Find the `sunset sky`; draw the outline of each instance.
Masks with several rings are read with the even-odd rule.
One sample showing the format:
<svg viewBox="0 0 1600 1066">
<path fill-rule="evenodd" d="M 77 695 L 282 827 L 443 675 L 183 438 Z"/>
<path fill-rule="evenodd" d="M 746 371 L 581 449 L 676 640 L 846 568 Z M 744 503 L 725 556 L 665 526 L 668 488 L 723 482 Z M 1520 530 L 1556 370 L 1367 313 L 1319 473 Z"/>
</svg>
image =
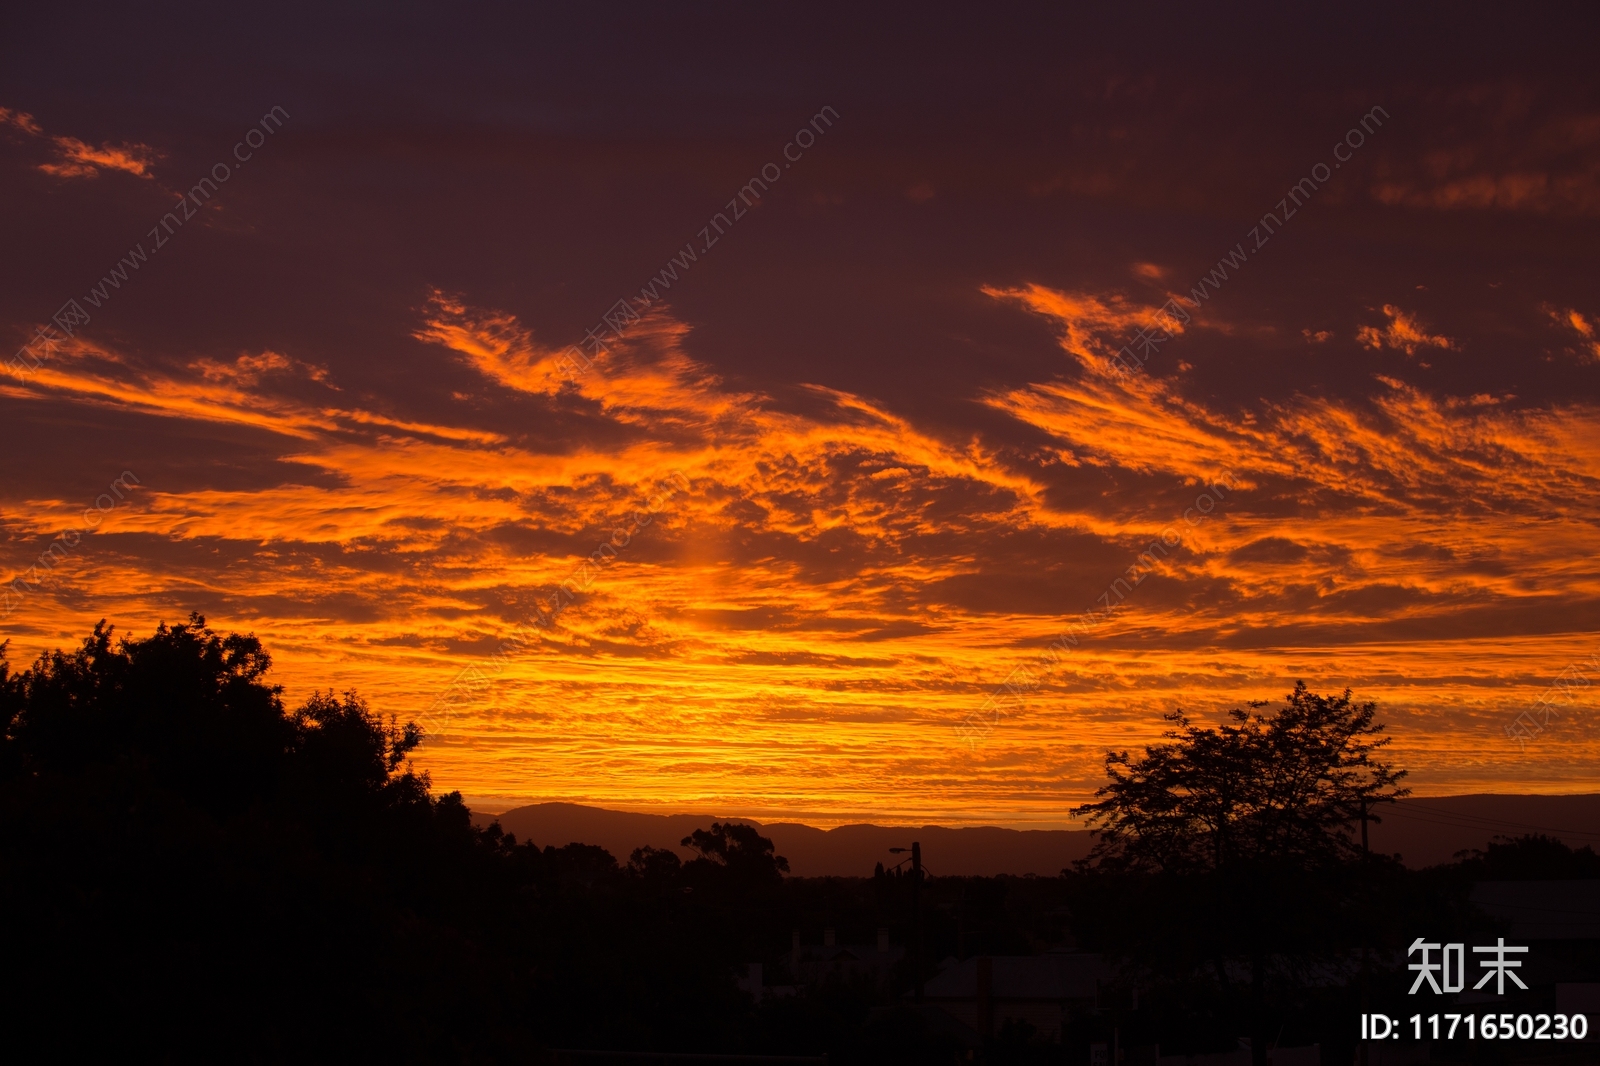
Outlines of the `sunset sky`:
<svg viewBox="0 0 1600 1066">
<path fill-rule="evenodd" d="M 1593 17 L 1463 16 L 1457 7 L 1345 8 L 1339 16 L 1246 9 L 929 11 L 634 4 L 527 13 L 515 7 L 331 16 L 315 5 L 220 21 L 211 8 L 9 11 L 0 40 L 0 191 L 8 252 L 0 301 L 0 517 L 10 662 L 75 643 L 102 617 L 134 635 L 201 611 L 213 627 L 262 637 L 290 705 L 329 685 L 430 728 L 417 764 L 487 811 L 543 800 L 792 820 L 1062 825 L 1102 779 L 1103 751 L 1148 743 L 1178 706 L 1202 719 L 1306 683 L 1377 700 L 1416 793 L 1595 791 L 1600 666 L 1600 98 Z M 1113 361 L 1158 328 L 1139 368 Z M 1045 670 L 1038 659 L 1065 632 L 1078 641 Z"/>
</svg>

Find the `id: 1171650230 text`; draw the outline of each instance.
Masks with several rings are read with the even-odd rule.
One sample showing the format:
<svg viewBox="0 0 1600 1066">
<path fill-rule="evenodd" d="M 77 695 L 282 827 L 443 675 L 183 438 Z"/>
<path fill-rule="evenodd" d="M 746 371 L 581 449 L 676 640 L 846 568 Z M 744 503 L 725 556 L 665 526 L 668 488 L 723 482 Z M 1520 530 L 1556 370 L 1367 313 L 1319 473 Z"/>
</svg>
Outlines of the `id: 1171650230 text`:
<svg viewBox="0 0 1600 1066">
<path fill-rule="evenodd" d="M 1588 1017 L 1583 1014 L 1533 1014 L 1491 1013 L 1482 1015 L 1450 1013 L 1428 1015 L 1414 1014 L 1409 1019 L 1414 1039 L 1520 1040 L 1584 1040 L 1588 1033 Z M 1400 1039 L 1403 1029 L 1399 1019 L 1382 1014 L 1362 1014 L 1361 1019 L 1361 1036 L 1362 1040 Z"/>
</svg>

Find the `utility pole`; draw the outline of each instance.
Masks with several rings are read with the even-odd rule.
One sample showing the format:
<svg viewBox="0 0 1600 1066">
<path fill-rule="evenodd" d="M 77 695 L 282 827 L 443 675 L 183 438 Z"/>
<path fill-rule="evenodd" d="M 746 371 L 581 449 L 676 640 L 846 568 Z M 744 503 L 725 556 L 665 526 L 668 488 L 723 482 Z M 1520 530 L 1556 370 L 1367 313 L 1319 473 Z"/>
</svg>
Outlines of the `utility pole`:
<svg viewBox="0 0 1600 1066">
<path fill-rule="evenodd" d="M 1363 906 L 1357 912 L 1365 911 L 1369 896 L 1367 880 L 1370 875 L 1370 857 L 1368 835 L 1368 798 L 1363 795 L 1360 800 L 1362 860 L 1362 873 L 1359 882 Z M 1368 937 L 1364 915 L 1357 919 L 1362 922 L 1360 987 L 1359 1008 L 1364 1017 L 1369 1011 L 1368 950 Z M 1369 1044 L 1364 1040 L 1359 1043 L 1358 1066 L 1369 1066 Z"/>
<path fill-rule="evenodd" d="M 921 886 L 923 878 L 922 860 L 919 842 L 913 841 L 911 847 L 913 905 L 914 917 L 914 950 L 913 961 L 915 981 L 914 1001 L 920 1003 L 924 997 L 924 980 L 921 893 Z"/>
<path fill-rule="evenodd" d="M 913 928 L 910 949 L 914 978 L 914 1001 L 920 1003 L 924 997 L 924 980 L 921 887 L 924 875 L 920 842 L 913 841 L 909 850 L 910 854 L 913 903 Z M 902 854 L 909 849 L 897 847 L 887 849 L 893 854 Z M 903 865 L 906 860 L 901 860 L 896 869 Z"/>
</svg>

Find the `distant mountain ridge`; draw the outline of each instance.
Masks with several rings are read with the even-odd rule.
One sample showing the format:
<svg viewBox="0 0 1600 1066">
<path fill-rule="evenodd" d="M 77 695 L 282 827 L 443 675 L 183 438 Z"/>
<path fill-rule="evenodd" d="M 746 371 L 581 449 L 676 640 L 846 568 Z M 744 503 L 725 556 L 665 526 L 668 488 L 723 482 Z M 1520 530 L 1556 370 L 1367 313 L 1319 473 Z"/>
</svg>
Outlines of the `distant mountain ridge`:
<svg viewBox="0 0 1600 1066">
<path fill-rule="evenodd" d="M 635 848 L 649 846 L 674 850 L 686 858 L 694 854 L 678 842 L 714 820 L 741 822 L 760 828 L 798 876 L 870 876 L 876 863 L 899 861 L 887 849 L 921 841 L 926 864 L 933 875 L 1053 875 L 1088 853 L 1093 842 L 1087 830 L 1018 830 L 991 826 L 975 827 L 846 825 L 827 830 L 796 823 L 762 823 L 749 818 L 645 814 L 558 802 L 521 806 L 498 815 L 473 814 L 481 826 L 498 821 L 505 830 L 542 846 L 584 843 L 601 846 L 623 863 Z M 1492 837 L 1541 832 L 1575 846 L 1600 845 L 1600 793 L 1568 796 L 1505 795 L 1485 794 L 1405 800 L 1380 812 L 1384 821 L 1371 827 L 1369 837 L 1373 851 L 1401 855 L 1408 866 L 1418 867 L 1450 861 L 1458 851 L 1485 847 Z"/>
</svg>

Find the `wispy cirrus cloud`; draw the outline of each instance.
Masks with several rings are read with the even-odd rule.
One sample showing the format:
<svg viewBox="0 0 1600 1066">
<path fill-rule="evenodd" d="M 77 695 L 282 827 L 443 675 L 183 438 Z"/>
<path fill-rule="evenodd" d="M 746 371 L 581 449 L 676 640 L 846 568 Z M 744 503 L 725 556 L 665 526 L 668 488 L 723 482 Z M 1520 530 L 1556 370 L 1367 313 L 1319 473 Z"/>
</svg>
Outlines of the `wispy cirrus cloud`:
<svg viewBox="0 0 1600 1066">
<path fill-rule="evenodd" d="M 1406 158 L 1390 159 L 1375 177 L 1371 190 L 1375 200 L 1387 205 L 1434 211 L 1465 211 L 1592 216 L 1600 211 L 1600 114 L 1581 98 L 1519 80 L 1483 83 L 1436 95 L 1427 105 L 1443 117 L 1458 109 L 1460 118 L 1435 123 L 1423 148 Z"/>
<path fill-rule="evenodd" d="M 1129 553 L 1173 522 L 1188 485 L 1231 469 L 1236 487 L 1224 512 L 1192 531 L 1121 613 L 985 749 L 1039 788 L 1156 709 L 1150 701 L 1206 700 L 1255 676 L 1273 676 L 1285 647 L 1339 649 L 1341 669 L 1432 678 L 1440 638 L 1477 650 L 1483 678 L 1437 682 L 1466 706 L 1513 671 L 1510 650 L 1558 602 L 1568 614 L 1600 601 L 1600 575 L 1581 563 L 1586 534 L 1569 516 L 1600 513 L 1600 413 L 1582 405 L 1527 409 L 1495 396 L 1445 397 L 1385 375 L 1361 397 L 1264 401 L 1240 411 L 1191 393 L 1186 373 L 1118 375 L 1108 355 L 1158 312 L 1157 298 L 1029 285 L 986 290 L 994 300 L 1051 322 L 1061 340 L 1059 373 L 971 397 L 1038 445 L 1019 448 L 1013 433 L 936 431 L 875 398 L 811 384 L 800 407 L 729 385 L 693 356 L 694 331 L 661 309 L 576 380 L 561 375 L 535 331 L 512 314 L 436 294 L 410 329 L 425 354 L 476 373 L 427 410 L 353 389 L 324 363 L 276 348 L 157 364 L 78 340 L 15 395 L 185 425 L 242 427 L 264 435 L 293 474 L 246 487 L 155 484 L 97 537 L 58 591 L 30 602 L 23 623 L 43 628 L 82 599 L 142 615 L 200 606 L 246 622 L 275 645 L 290 684 L 320 682 L 331 667 L 395 709 L 419 711 L 469 657 L 485 654 L 614 530 L 653 482 L 679 472 L 688 486 L 573 608 L 451 725 L 457 739 L 429 751 L 430 766 L 476 796 L 530 794 L 519 752 L 537 748 L 550 772 L 593 772 L 597 739 L 639 803 L 665 785 L 646 771 L 664 733 L 699 752 L 687 773 L 732 789 L 750 745 L 786 754 L 774 779 L 811 812 L 851 809 L 858 796 L 830 758 L 896 759 L 907 788 L 956 781 L 918 808 L 957 818 L 969 786 L 961 746 L 929 751 L 926 730 L 945 735 L 994 682 L 1031 654 L 1125 567 Z M 33 499 L 6 504 L 0 519 L 18 542 L 45 534 L 77 501 Z M 519 413 L 489 430 L 477 413 L 493 401 Z M 501 754 L 485 759 L 467 738 L 492 735 Z M 521 423 L 569 427 L 558 436 L 513 428 Z"/>
<path fill-rule="evenodd" d="M 72 137 L 53 137 L 59 158 L 55 162 L 40 164 L 38 169 L 59 177 L 96 177 L 103 170 L 115 170 L 146 178 L 152 177 L 151 167 L 160 154 L 153 149 L 141 144 L 92 145 Z"/>
<path fill-rule="evenodd" d="M 143 178 L 152 178 L 151 166 L 161 156 L 157 150 L 147 145 L 127 142 L 95 145 L 73 136 L 48 135 L 30 113 L 0 107 L 0 125 L 5 125 L 29 137 L 48 141 L 54 150 L 55 159 L 37 165 L 37 169 L 57 177 L 70 178 L 94 178 L 103 170 L 121 171 Z"/>
<path fill-rule="evenodd" d="M 1577 309 L 1570 308 L 1560 309 L 1547 305 L 1543 308 L 1551 319 L 1565 332 L 1570 331 L 1569 336 L 1574 334 L 1581 351 L 1600 360 L 1600 336 L 1597 332 L 1595 323 Z"/>
<path fill-rule="evenodd" d="M 1356 340 L 1365 347 L 1375 349 L 1386 347 L 1403 351 L 1408 355 L 1414 355 L 1421 348 L 1432 348 L 1444 350 L 1459 349 L 1459 343 L 1441 334 L 1430 334 L 1414 314 L 1408 313 L 1393 304 L 1385 304 L 1381 310 L 1389 322 L 1381 328 L 1368 325 L 1357 327 Z"/>
</svg>

